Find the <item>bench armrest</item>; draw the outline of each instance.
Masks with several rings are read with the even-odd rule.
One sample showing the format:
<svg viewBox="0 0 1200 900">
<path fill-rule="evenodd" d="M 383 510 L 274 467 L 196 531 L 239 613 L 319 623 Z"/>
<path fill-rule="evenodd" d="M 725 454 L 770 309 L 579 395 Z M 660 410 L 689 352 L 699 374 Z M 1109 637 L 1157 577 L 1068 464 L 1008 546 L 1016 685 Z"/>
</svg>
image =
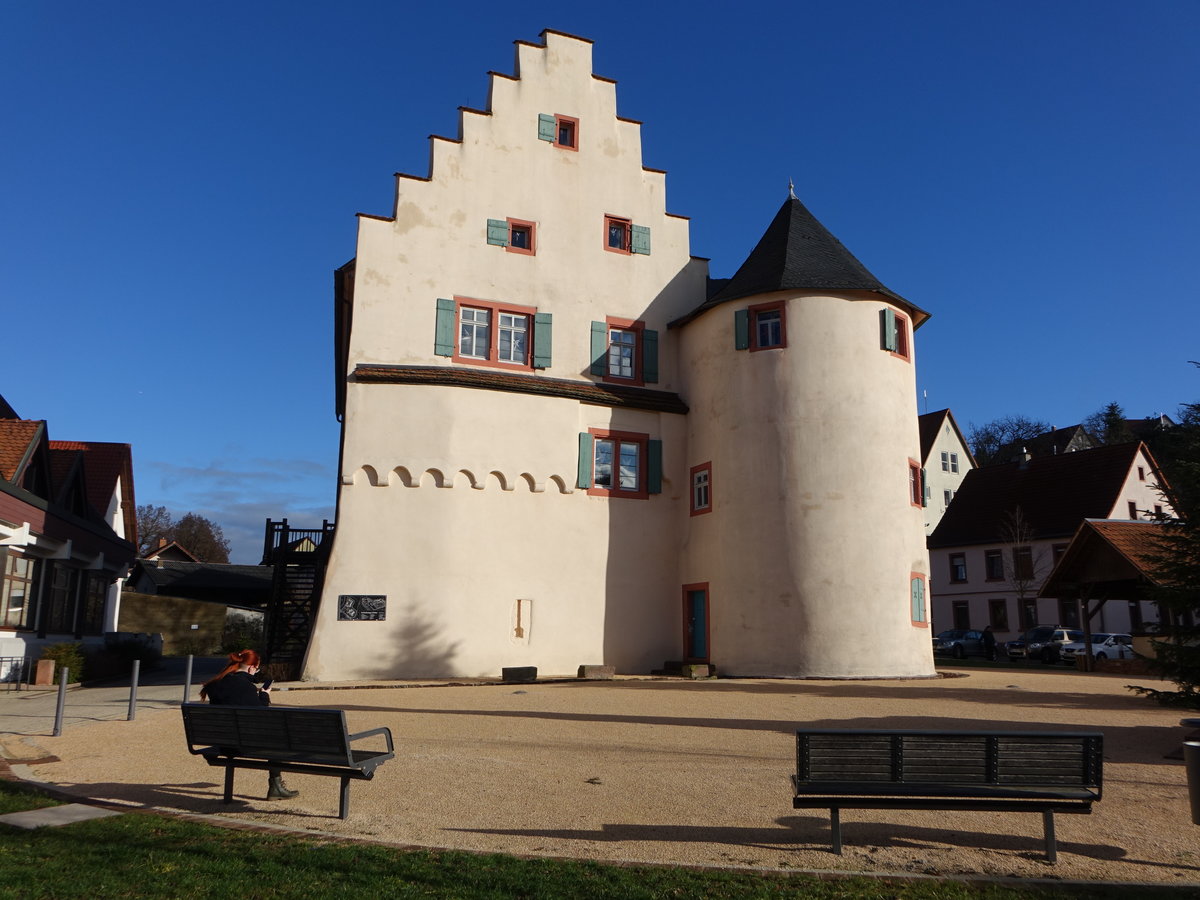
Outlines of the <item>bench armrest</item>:
<svg viewBox="0 0 1200 900">
<path fill-rule="evenodd" d="M 347 740 L 351 743 L 360 739 L 381 734 L 385 737 L 388 753 L 394 752 L 393 742 L 390 728 L 386 727 L 380 727 L 350 735 Z"/>
</svg>

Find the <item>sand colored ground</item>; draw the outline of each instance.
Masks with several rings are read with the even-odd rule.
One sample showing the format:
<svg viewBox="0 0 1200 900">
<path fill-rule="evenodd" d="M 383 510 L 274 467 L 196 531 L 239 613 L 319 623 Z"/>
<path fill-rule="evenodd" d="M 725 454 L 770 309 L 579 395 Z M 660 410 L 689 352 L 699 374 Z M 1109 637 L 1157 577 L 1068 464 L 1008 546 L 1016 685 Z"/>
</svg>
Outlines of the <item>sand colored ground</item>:
<svg viewBox="0 0 1200 900">
<path fill-rule="evenodd" d="M 221 772 L 186 751 L 178 709 L 143 711 L 135 721 L 102 721 L 52 737 L 23 738 L 22 756 L 54 755 L 61 761 L 16 767 L 15 772 L 88 796 L 135 807 L 157 807 L 398 844 L 625 861 L 899 873 L 972 874 L 1133 882 L 1200 883 L 1200 828 L 1190 822 L 1184 764 L 1165 756 L 1181 746 L 1180 713 L 1138 698 L 1123 687 L 1132 677 L 1031 669 L 975 669 L 969 675 L 925 681 L 861 682 L 756 680 L 686 681 L 637 679 L 589 682 L 312 689 L 300 684 L 276 694 L 276 704 L 344 708 L 352 731 L 388 725 L 396 740 L 397 758 L 381 767 L 373 782 L 353 783 L 349 819 L 337 819 L 337 779 L 292 775 L 285 780 L 302 793 L 294 802 L 266 802 L 264 773 L 239 771 L 232 806 L 221 803 Z M 1105 737 L 1104 798 L 1090 815 L 1057 815 L 1059 863 L 1044 862 L 1040 814 L 845 810 L 843 857 L 830 853 L 827 812 L 792 810 L 789 777 L 794 770 L 794 731 L 798 727 L 1099 730 Z"/>
</svg>

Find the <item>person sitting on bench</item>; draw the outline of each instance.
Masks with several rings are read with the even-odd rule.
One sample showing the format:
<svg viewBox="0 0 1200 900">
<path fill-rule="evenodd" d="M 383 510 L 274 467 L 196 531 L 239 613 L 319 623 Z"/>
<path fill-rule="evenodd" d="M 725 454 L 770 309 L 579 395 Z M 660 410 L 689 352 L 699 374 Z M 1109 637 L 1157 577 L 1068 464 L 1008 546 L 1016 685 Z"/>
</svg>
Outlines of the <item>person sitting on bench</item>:
<svg viewBox="0 0 1200 900">
<path fill-rule="evenodd" d="M 256 650 L 247 649 L 229 654 L 230 664 L 215 677 L 204 683 L 199 696 L 214 705 L 257 706 L 270 706 L 270 682 L 261 688 L 253 682 L 253 677 L 259 670 L 261 659 Z M 290 799 L 298 796 L 298 791 L 289 789 L 283 784 L 281 770 L 270 768 L 267 800 Z"/>
</svg>

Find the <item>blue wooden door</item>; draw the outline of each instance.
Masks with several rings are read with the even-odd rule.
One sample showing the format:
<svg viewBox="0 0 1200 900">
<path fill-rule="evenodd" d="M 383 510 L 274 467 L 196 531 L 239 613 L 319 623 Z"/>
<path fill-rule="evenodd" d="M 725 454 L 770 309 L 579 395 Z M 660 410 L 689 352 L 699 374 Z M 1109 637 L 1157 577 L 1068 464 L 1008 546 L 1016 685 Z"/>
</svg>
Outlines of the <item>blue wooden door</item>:
<svg viewBox="0 0 1200 900">
<path fill-rule="evenodd" d="M 684 592 L 684 655 L 687 662 L 707 662 L 709 658 L 708 593 L 706 588 L 697 588 L 687 587 Z"/>
</svg>

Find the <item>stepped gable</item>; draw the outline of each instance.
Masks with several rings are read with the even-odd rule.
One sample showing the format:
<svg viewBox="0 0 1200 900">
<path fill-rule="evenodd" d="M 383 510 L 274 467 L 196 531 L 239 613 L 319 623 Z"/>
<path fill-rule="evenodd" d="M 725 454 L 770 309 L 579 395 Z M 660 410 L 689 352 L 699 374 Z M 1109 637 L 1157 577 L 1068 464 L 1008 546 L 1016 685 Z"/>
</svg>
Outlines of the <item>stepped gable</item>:
<svg viewBox="0 0 1200 900">
<path fill-rule="evenodd" d="M 914 328 L 919 327 L 930 315 L 886 287 L 835 237 L 812 214 L 796 197 L 788 197 L 758 243 L 734 276 L 716 293 L 690 313 L 670 324 L 682 325 L 713 307 L 732 300 L 784 290 L 869 291 L 882 295 L 912 311 Z"/>
<path fill-rule="evenodd" d="M 1072 535 L 1084 519 L 1109 519 L 1139 450 L 1148 453 L 1139 441 L 1059 455 L 1034 458 L 1025 463 L 1011 463 L 969 470 L 944 516 L 927 543 L 930 548 L 990 543 L 1010 543 L 1001 536 L 1005 516 L 1019 507 L 1034 539 Z"/>
</svg>

